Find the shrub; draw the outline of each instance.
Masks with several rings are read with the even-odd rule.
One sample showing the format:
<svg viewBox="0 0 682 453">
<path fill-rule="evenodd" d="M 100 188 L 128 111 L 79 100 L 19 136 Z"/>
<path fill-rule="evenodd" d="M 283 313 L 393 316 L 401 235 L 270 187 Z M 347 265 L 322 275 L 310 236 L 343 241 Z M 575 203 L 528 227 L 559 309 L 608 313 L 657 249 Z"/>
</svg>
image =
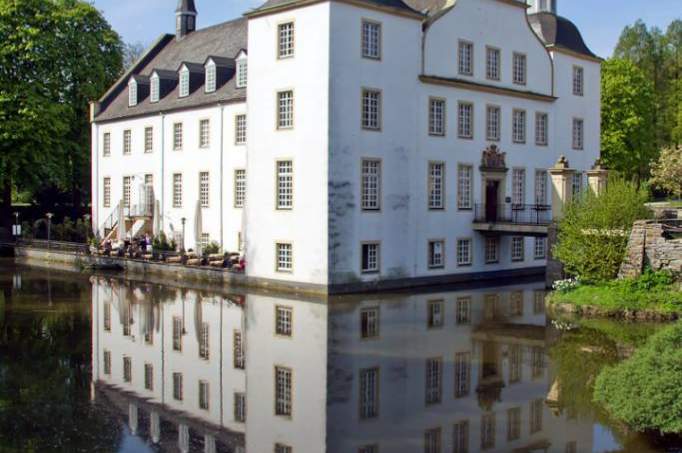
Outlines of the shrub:
<svg viewBox="0 0 682 453">
<path fill-rule="evenodd" d="M 203 254 L 206 255 L 216 254 L 220 253 L 220 246 L 217 242 L 213 241 L 203 249 Z"/>
<path fill-rule="evenodd" d="M 152 242 L 152 246 L 155 251 L 174 251 L 175 249 L 174 241 L 168 242 L 166 234 L 162 231 L 159 235 L 154 238 Z"/>
<path fill-rule="evenodd" d="M 595 383 L 594 399 L 605 407 L 613 417 L 625 423 L 634 429 L 640 431 L 657 430 L 663 433 L 682 433 L 682 322 L 657 333 L 629 359 L 617 365 L 605 368 L 598 377 Z"/>
<path fill-rule="evenodd" d="M 634 221 L 649 218 L 650 213 L 644 204 L 649 198 L 646 190 L 620 178 L 615 177 L 610 179 L 608 186 L 600 196 L 589 191 L 567 206 L 564 217 L 559 224 L 558 240 L 553 252 L 555 257 L 563 263 L 568 274 L 579 277 L 582 281 L 595 282 L 611 280 L 616 277 L 625 253 L 631 229 Z"/>
</svg>

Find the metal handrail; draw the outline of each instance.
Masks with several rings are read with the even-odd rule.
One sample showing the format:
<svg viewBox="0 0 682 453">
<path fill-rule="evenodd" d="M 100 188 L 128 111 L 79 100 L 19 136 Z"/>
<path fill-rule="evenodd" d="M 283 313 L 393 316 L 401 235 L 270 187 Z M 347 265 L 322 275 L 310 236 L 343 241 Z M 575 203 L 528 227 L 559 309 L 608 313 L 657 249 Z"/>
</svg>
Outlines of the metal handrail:
<svg viewBox="0 0 682 453">
<path fill-rule="evenodd" d="M 475 204 L 475 222 L 496 223 L 503 223 L 523 225 L 547 225 L 551 224 L 552 218 L 552 206 L 541 204 L 519 204 L 507 203 L 509 204 L 496 205 L 494 213 L 488 211 L 486 204 Z"/>
</svg>

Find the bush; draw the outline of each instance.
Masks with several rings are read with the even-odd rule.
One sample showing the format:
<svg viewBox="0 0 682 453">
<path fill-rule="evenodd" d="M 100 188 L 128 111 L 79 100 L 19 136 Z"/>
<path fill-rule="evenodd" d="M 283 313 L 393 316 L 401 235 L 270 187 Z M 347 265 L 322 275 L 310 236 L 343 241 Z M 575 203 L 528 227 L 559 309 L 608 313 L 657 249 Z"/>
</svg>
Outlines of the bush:
<svg viewBox="0 0 682 453">
<path fill-rule="evenodd" d="M 220 246 L 217 242 L 213 241 L 203 249 L 203 254 L 206 255 L 216 254 L 220 253 Z"/>
<path fill-rule="evenodd" d="M 682 434 L 682 322 L 657 333 L 629 359 L 615 366 L 605 368 L 598 377 L 595 384 L 594 399 L 605 407 L 613 417 L 625 423 L 635 430 L 642 431 L 655 430 L 665 433 Z"/>
<path fill-rule="evenodd" d="M 167 251 L 175 251 L 175 246 L 174 241 L 168 242 L 166 234 L 162 232 L 152 240 L 152 244 L 153 250 L 160 252 Z"/>
<path fill-rule="evenodd" d="M 553 251 L 555 257 L 563 263 L 568 274 L 579 278 L 585 282 L 594 282 L 607 281 L 616 277 L 625 254 L 630 232 L 635 221 L 650 218 L 650 213 L 644 204 L 648 199 L 647 189 L 637 187 L 632 183 L 615 177 L 610 180 L 605 192 L 598 196 L 589 191 L 567 206 L 564 218 L 560 221 L 557 244 Z"/>
</svg>

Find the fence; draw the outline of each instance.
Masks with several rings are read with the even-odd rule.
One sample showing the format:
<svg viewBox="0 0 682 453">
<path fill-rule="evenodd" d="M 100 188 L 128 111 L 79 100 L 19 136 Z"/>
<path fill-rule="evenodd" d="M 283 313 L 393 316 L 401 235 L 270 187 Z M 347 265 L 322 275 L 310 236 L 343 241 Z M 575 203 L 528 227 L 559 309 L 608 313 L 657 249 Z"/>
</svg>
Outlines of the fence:
<svg viewBox="0 0 682 453">
<path fill-rule="evenodd" d="M 524 225 L 547 225 L 551 224 L 552 218 L 552 207 L 549 205 L 532 204 L 534 205 L 507 204 L 491 206 L 484 204 L 477 204 L 475 207 L 475 222 L 498 223 L 504 223 Z"/>
</svg>

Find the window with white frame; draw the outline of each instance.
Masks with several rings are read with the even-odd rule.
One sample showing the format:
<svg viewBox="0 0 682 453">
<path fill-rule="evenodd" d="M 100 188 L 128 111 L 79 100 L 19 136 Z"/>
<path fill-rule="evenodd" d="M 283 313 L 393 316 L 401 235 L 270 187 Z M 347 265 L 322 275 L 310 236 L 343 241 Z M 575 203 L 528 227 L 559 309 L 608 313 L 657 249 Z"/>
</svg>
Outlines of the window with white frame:
<svg viewBox="0 0 682 453">
<path fill-rule="evenodd" d="M 160 78 L 156 74 L 151 77 L 150 82 L 150 102 L 154 103 L 160 100 Z"/>
<path fill-rule="evenodd" d="M 496 428 L 496 418 L 494 413 L 486 413 L 481 416 L 481 450 L 491 449 L 495 448 Z"/>
<path fill-rule="evenodd" d="M 445 264 L 445 240 L 432 240 L 428 242 L 428 265 L 430 269 L 440 269 L 444 268 Z"/>
<path fill-rule="evenodd" d="M 583 184 L 583 177 L 582 173 L 578 172 L 575 172 L 572 177 L 572 194 L 573 198 L 579 198 L 582 192 Z"/>
<path fill-rule="evenodd" d="M 172 329 L 173 351 L 182 351 L 182 345 L 183 325 L 182 318 L 178 316 L 174 316 L 172 319 Z"/>
<path fill-rule="evenodd" d="M 537 260 L 542 260 L 546 259 L 547 255 L 547 243 L 545 238 L 536 237 L 534 244 L 534 258 Z"/>
<path fill-rule="evenodd" d="M 293 328 L 293 308 L 289 307 L 281 306 L 276 306 L 275 334 L 279 336 L 284 336 L 291 337 Z"/>
<path fill-rule="evenodd" d="M 363 243 L 361 249 L 361 273 L 375 273 L 379 272 L 380 268 L 380 243 Z"/>
<path fill-rule="evenodd" d="M 493 264 L 499 262 L 499 239 L 496 237 L 486 237 L 485 242 L 485 260 L 486 264 Z"/>
<path fill-rule="evenodd" d="M 473 199 L 473 167 L 469 165 L 459 165 L 458 170 L 458 209 L 463 210 L 468 210 L 472 209 Z"/>
<path fill-rule="evenodd" d="M 277 161 L 276 165 L 277 177 L 276 200 L 276 208 L 280 210 L 289 210 L 293 208 L 293 162 L 288 160 L 286 161 Z"/>
<path fill-rule="evenodd" d="M 208 360 L 210 356 L 210 327 L 208 322 L 202 322 L 198 328 L 200 329 L 199 336 L 199 356 L 201 359 Z"/>
<path fill-rule="evenodd" d="M 103 207 L 108 208 L 111 206 L 111 179 L 110 177 L 106 177 L 104 178 L 103 179 Z"/>
<path fill-rule="evenodd" d="M 363 20 L 362 23 L 362 54 L 364 58 L 377 59 L 381 59 L 381 41 L 382 37 L 381 30 L 381 24 L 373 21 Z"/>
<path fill-rule="evenodd" d="M 205 92 L 210 93 L 216 91 L 217 68 L 214 62 L 210 61 L 206 66 L 205 73 Z"/>
<path fill-rule="evenodd" d="M 499 141 L 501 133 L 500 134 L 501 124 L 501 111 L 499 106 L 492 106 L 488 105 L 486 109 L 486 139 L 490 141 Z"/>
<path fill-rule="evenodd" d="M 182 150 L 183 142 L 183 123 L 173 123 L 173 150 L 177 151 Z"/>
<path fill-rule="evenodd" d="M 246 144 L 247 138 L 247 117 L 245 114 L 235 115 L 235 145 L 242 145 Z"/>
<path fill-rule="evenodd" d="M 292 414 L 292 370 L 284 367 L 276 366 L 275 369 L 275 415 L 290 417 Z"/>
<path fill-rule="evenodd" d="M 202 248 L 205 248 L 209 246 L 210 244 L 210 234 L 208 233 L 201 233 L 200 238 L 200 244 Z"/>
<path fill-rule="evenodd" d="M 183 203 L 183 193 L 182 174 L 178 173 L 173 174 L 173 208 L 181 208 Z"/>
<path fill-rule="evenodd" d="M 472 246 L 471 239 L 458 239 L 457 242 L 456 254 L 457 256 L 457 266 L 469 266 L 473 263 L 472 254 Z"/>
<path fill-rule="evenodd" d="M 122 185 L 123 193 L 123 206 L 127 208 L 131 207 L 131 181 L 133 179 L 129 176 L 124 176 L 122 180 L 123 181 Z"/>
<path fill-rule="evenodd" d="M 210 186 L 209 188 L 210 181 L 210 177 L 209 172 L 199 172 L 199 184 L 200 204 L 202 208 L 208 208 L 209 206 Z"/>
<path fill-rule="evenodd" d="M 200 379 L 198 388 L 199 396 L 199 408 L 202 410 L 209 410 L 209 403 L 210 399 L 209 384 L 207 381 L 201 380 Z"/>
<path fill-rule="evenodd" d="M 469 423 L 466 419 L 458 422 L 454 424 L 453 429 L 453 453 L 469 453 Z"/>
<path fill-rule="evenodd" d="M 278 58 L 284 58 L 293 57 L 294 53 L 295 31 L 294 22 L 286 22 L 278 25 Z"/>
<path fill-rule="evenodd" d="M 523 237 L 513 237 L 511 241 L 511 260 L 515 262 L 524 261 L 525 257 L 525 241 Z"/>
<path fill-rule="evenodd" d="M 460 75 L 473 76 L 473 55 L 474 47 L 473 43 L 465 41 L 459 41 L 458 52 L 458 71 Z"/>
<path fill-rule="evenodd" d="M 107 350 L 103 350 L 103 373 L 106 375 L 111 375 L 111 352 Z"/>
<path fill-rule="evenodd" d="M 236 69 L 237 76 L 236 81 L 236 88 L 246 88 L 248 81 L 248 60 L 245 58 L 237 60 Z"/>
<path fill-rule="evenodd" d="M 472 103 L 464 102 L 458 102 L 458 138 L 473 139 L 473 113 L 474 107 Z"/>
<path fill-rule="evenodd" d="M 131 130 L 124 130 L 123 133 L 123 154 L 126 155 L 130 155 L 131 153 L 131 140 L 132 134 Z"/>
<path fill-rule="evenodd" d="M 234 173 L 234 208 L 243 208 L 245 200 L 246 192 L 246 171 L 243 169 L 237 169 Z"/>
<path fill-rule="evenodd" d="M 103 134 L 103 157 L 107 157 L 111 155 L 111 133 L 107 132 Z"/>
<path fill-rule="evenodd" d="M 535 177 L 535 205 L 547 205 L 547 170 L 536 170 Z"/>
<path fill-rule="evenodd" d="M 518 53 L 513 53 L 513 81 L 515 84 L 524 85 L 526 84 L 527 72 L 527 59 L 526 55 Z"/>
<path fill-rule="evenodd" d="M 132 364 L 131 357 L 125 356 L 123 358 L 123 378 L 124 382 L 128 383 L 132 382 Z"/>
<path fill-rule="evenodd" d="M 173 398 L 178 401 L 182 401 L 184 396 L 183 393 L 183 377 L 182 373 L 174 372 L 172 373 L 173 387 Z"/>
<path fill-rule="evenodd" d="M 444 99 L 436 98 L 429 98 L 429 134 L 437 136 L 445 136 L 446 126 L 446 102 Z"/>
<path fill-rule="evenodd" d="M 144 151 L 145 153 L 149 153 L 153 152 L 153 127 L 146 127 L 144 131 Z"/>
<path fill-rule="evenodd" d="M 277 109 L 277 129 L 285 129 L 292 128 L 294 124 L 294 93 L 290 90 L 277 92 L 278 111 Z"/>
<path fill-rule="evenodd" d="M 582 150 L 584 147 L 584 123 L 583 119 L 575 118 L 573 119 L 572 134 L 572 148 L 576 150 Z"/>
<path fill-rule="evenodd" d="M 498 81 L 500 80 L 500 66 L 501 54 L 499 49 L 490 47 L 486 47 L 486 79 Z"/>
<path fill-rule="evenodd" d="M 138 103 L 138 90 L 137 83 L 134 81 L 132 79 L 128 86 L 129 94 L 129 107 L 136 106 Z"/>
<path fill-rule="evenodd" d="M 512 174 L 512 204 L 518 207 L 522 207 L 525 203 L 526 195 L 526 170 L 521 168 L 514 168 Z"/>
<path fill-rule="evenodd" d="M 180 71 L 179 78 L 179 97 L 185 97 L 189 95 L 190 87 L 190 74 L 188 68 L 184 68 Z"/>
<path fill-rule="evenodd" d="M 276 243 L 276 270 L 279 272 L 291 272 L 293 269 L 293 247 L 291 243 Z"/>
<path fill-rule="evenodd" d="M 424 453 L 440 453 L 442 448 L 442 435 L 441 428 L 433 428 L 425 431 L 424 434 Z"/>
<path fill-rule="evenodd" d="M 235 422 L 240 423 L 246 423 L 246 397 L 245 393 L 234 393 L 234 418 Z"/>
<path fill-rule="evenodd" d="M 541 146 L 548 146 L 548 125 L 549 127 L 548 118 L 548 113 L 536 112 L 535 121 L 535 141 L 536 145 Z"/>
<path fill-rule="evenodd" d="M 444 323 L 444 300 L 436 300 L 434 301 L 428 301 L 428 313 L 427 326 L 430 328 L 439 328 L 443 327 Z"/>
<path fill-rule="evenodd" d="M 199 123 L 199 148 L 207 148 L 210 143 L 210 119 L 202 119 Z"/>
<path fill-rule="evenodd" d="M 455 380 L 455 398 L 461 398 L 466 396 L 470 393 L 471 363 L 471 354 L 468 352 L 460 352 L 455 354 L 454 364 Z"/>
<path fill-rule="evenodd" d="M 235 330 L 233 333 L 233 367 L 236 369 L 245 369 L 245 354 L 241 331 Z"/>
<path fill-rule="evenodd" d="M 366 339 L 379 337 L 379 327 L 380 313 L 378 307 L 371 307 L 369 308 L 363 308 L 360 313 L 360 322 L 361 338 Z"/>
<path fill-rule="evenodd" d="M 463 324 L 470 324 L 471 320 L 471 297 L 461 297 L 457 298 L 456 307 L 456 322 L 458 325 Z"/>
<path fill-rule="evenodd" d="M 372 130 L 381 130 L 381 122 L 382 96 L 381 91 L 370 89 L 362 89 L 362 101 L 361 124 L 363 129 Z"/>
<path fill-rule="evenodd" d="M 363 210 L 372 210 L 376 211 L 381 209 L 381 161 L 376 159 L 362 159 L 362 167 L 361 202 L 361 206 Z"/>
<path fill-rule="evenodd" d="M 442 399 L 442 373 L 443 367 L 441 358 L 430 358 L 426 360 L 426 371 L 425 394 L 425 400 L 427 405 L 436 404 L 440 403 Z"/>
<path fill-rule="evenodd" d="M 583 67 L 577 66 L 573 66 L 573 81 L 572 79 L 573 94 L 576 96 L 584 96 L 584 71 Z"/>
<path fill-rule="evenodd" d="M 429 162 L 428 187 L 428 208 L 431 210 L 441 210 L 445 208 L 445 163 L 441 162 Z"/>
<path fill-rule="evenodd" d="M 379 368 L 361 369 L 360 371 L 359 385 L 360 419 L 369 419 L 379 417 Z"/>
<path fill-rule="evenodd" d="M 515 109 L 513 112 L 513 127 L 512 134 L 513 142 L 516 143 L 522 144 L 526 142 L 526 111 L 522 110 Z"/>
</svg>

